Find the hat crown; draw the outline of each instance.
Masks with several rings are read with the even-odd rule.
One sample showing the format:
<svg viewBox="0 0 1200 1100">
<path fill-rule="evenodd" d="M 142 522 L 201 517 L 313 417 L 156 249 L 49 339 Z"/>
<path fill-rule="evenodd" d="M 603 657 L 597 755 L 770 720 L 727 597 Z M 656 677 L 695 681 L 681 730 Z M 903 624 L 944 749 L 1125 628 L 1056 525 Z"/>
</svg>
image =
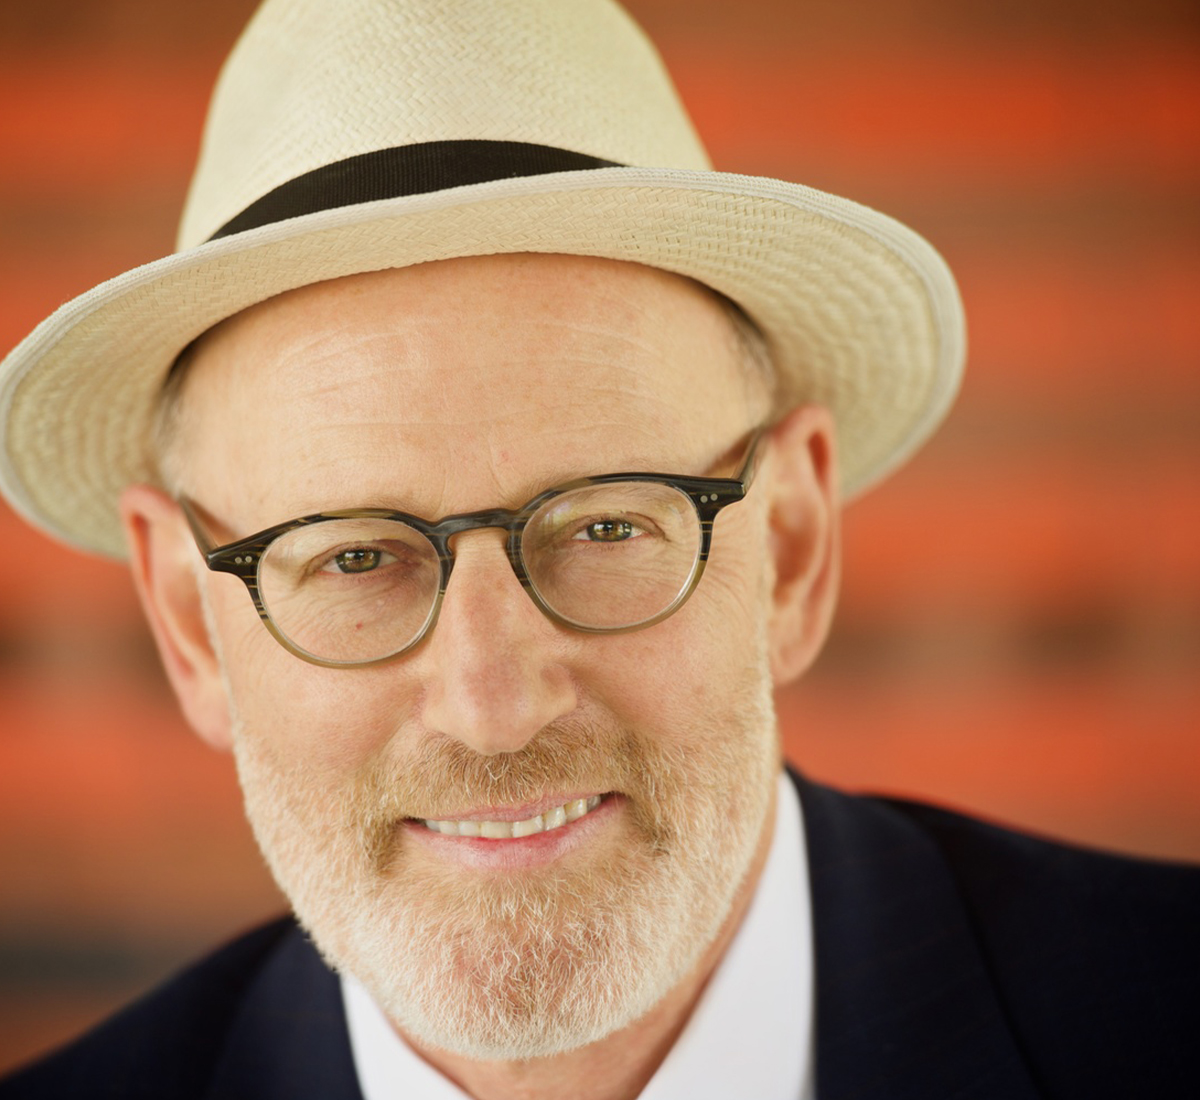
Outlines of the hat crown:
<svg viewBox="0 0 1200 1100">
<path fill-rule="evenodd" d="M 548 145 L 627 165 L 705 169 L 709 161 L 654 47 L 623 10 L 608 0 L 298 0 L 268 0 L 258 10 L 223 69 L 216 86 L 200 154 L 179 232 L 180 250 L 200 244 L 257 199 L 306 172 L 365 153 L 435 141 L 484 140 Z"/>
</svg>

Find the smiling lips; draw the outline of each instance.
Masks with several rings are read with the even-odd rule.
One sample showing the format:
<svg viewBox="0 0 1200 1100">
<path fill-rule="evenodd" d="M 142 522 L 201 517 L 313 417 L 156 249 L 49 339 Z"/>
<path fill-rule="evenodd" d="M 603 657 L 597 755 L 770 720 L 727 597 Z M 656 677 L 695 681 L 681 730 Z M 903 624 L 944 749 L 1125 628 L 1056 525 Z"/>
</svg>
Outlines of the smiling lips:
<svg viewBox="0 0 1200 1100">
<path fill-rule="evenodd" d="M 425 827 L 442 835 L 491 839 L 510 839 L 526 837 L 560 828 L 583 817 L 599 806 L 603 800 L 602 796 L 596 795 L 586 798 L 578 798 L 526 819 L 517 821 L 472 820 L 423 820 Z"/>
</svg>

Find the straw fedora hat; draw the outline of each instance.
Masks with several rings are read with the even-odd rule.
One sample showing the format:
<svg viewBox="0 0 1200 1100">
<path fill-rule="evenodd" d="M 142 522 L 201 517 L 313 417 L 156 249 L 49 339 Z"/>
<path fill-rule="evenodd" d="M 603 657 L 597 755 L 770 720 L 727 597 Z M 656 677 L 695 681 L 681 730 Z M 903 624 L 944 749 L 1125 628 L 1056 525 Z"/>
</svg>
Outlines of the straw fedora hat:
<svg viewBox="0 0 1200 1100">
<path fill-rule="evenodd" d="M 0 364 L 0 486 L 12 504 L 37 526 L 75 546 L 119 557 L 125 552 L 115 502 L 125 484 L 155 478 L 149 440 L 156 395 L 175 358 L 197 335 L 244 308 L 301 285 L 357 273 L 467 255 L 525 252 L 569 253 L 634 261 L 690 276 L 737 301 L 768 338 L 786 402 L 815 401 L 832 407 L 840 430 L 844 493 L 853 497 L 910 456 L 945 414 L 957 388 L 964 356 L 964 320 L 955 284 L 942 259 L 921 237 L 888 217 L 846 200 L 791 183 L 713 171 L 653 47 L 617 4 L 606 0 L 267 0 L 252 20 L 219 76 L 175 254 L 114 278 L 58 309 Z"/>
</svg>

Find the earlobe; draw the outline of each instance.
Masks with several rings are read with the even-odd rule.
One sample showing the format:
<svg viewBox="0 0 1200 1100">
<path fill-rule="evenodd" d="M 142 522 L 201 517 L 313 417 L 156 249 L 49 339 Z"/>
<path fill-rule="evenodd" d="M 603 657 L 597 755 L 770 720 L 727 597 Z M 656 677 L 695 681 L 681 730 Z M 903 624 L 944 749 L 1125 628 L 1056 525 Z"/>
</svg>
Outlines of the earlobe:
<svg viewBox="0 0 1200 1100">
<path fill-rule="evenodd" d="M 187 720 L 197 734 L 213 747 L 228 751 L 233 740 L 229 704 L 219 663 L 206 626 L 199 580 L 192 558 L 198 553 L 178 506 L 168 495 L 150 485 L 127 486 L 120 499 L 121 520 L 125 531 L 134 583 L 166 672 Z"/>
<path fill-rule="evenodd" d="M 771 553 L 774 568 L 769 643 L 772 677 L 778 687 L 800 676 L 812 664 L 828 634 L 837 597 L 840 574 L 840 529 L 835 430 L 832 414 L 822 406 L 808 405 L 795 409 L 772 430 L 770 478 L 770 527 Z"/>
</svg>

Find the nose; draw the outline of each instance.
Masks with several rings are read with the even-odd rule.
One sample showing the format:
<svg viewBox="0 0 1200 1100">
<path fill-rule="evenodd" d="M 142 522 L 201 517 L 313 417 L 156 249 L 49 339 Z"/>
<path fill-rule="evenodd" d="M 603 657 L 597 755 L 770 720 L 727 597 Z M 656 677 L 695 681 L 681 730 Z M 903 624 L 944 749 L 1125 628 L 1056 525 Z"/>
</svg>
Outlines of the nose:
<svg viewBox="0 0 1200 1100">
<path fill-rule="evenodd" d="M 420 655 L 425 681 L 422 716 L 427 729 L 455 738 L 483 755 L 517 751 L 547 724 L 571 712 L 577 704 L 576 690 L 562 658 L 563 630 L 545 618 L 523 590 L 505 555 L 502 531 L 476 531 L 456 538 L 454 569 L 442 603 L 439 618 Z"/>
</svg>

